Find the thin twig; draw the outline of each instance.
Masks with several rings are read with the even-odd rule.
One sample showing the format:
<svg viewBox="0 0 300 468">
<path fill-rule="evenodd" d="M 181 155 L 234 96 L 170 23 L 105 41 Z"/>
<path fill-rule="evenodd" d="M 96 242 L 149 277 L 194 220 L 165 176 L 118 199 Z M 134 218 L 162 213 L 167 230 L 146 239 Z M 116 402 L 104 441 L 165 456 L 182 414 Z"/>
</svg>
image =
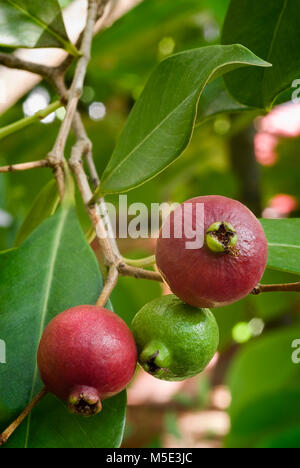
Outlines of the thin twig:
<svg viewBox="0 0 300 468">
<path fill-rule="evenodd" d="M 11 436 L 14 432 L 21 424 L 26 418 L 37 404 L 44 398 L 47 393 L 47 389 L 44 387 L 41 391 L 31 402 L 18 417 L 0 436 L 0 446 L 6 443 Z"/>
<path fill-rule="evenodd" d="M 143 279 L 155 281 L 159 282 L 163 282 L 163 279 L 161 275 L 155 271 L 147 270 L 140 268 L 129 266 L 122 262 L 120 262 L 117 267 L 120 275 L 125 276 L 133 277 L 137 279 Z"/>
<path fill-rule="evenodd" d="M 91 145 L 84 129 L 81 125 L 76 128 L 79 139 L 73 148 L 71 157 L 69 163 L 75 175 L 79 189 L 96 234 L 107 265 L 109 269 L 108 279 L 104 287 L 105 291 L 99 300 L 103 303 L 103 296 L 106 304 L 108 298 L 115 286 L 117 281 L 116 272 L 123 276 L 128 276 L 136 278 L 163 282 L 162 276 L 156 272 L 132 266 L 126 264 L 118 249 L 104 199 L 100 199 L 99 204 L 90 205 L 90 201 L 93 195 L 89 183 L 88 179 L 83 167 L 82 157 L 89 153 L 92 160 L 92 167 L 95 172 L 94 179 L 99 181 L 99 178 L 92 158 Z"/>
<path fill-rule="evenodd" d="M 4 127 L 0 128 L 0 140 L 18 131 L 22 130 L 32 124 L 38 122 L 42 120 L 55 111 L 61 107 L 62 107 L 62 103 L 59 101 L 55 101 L 45 108 L 38 111 L 32 116 L 26 117 Z"/>
<path fill-rule="evenodd" d="M 43 160 L 37 161 L 12 165 L 8 165 L 6 166 L 0 167 L 0 173 L 14 172 L 17 171 L 24 171 L 33 169 L 46 167 L 50 167 L 49 161 L 45 159 Z"/>
<path fill-rule="evenodd" d="M 68 55 L 61 65 L 57 67 L 52 67 L 29 61 L 24 60 L 13 54 L 0 53 L 0 64 L 5 66 L 9 68 L 27 71 L 40 76 L 50 83 L 58 92 L 61 98 L 67 102 L 66 97 L 66 93 L 61 91 L 63 90 L 67 91 L 64 87 L 64 74 L 75 58 L 74 56 Z"/>
<path fill-rule="evenodd" d="M 52 163 L 57 162 L 56 175 L 61 200 L 64 195 L 64 172 L 63 170 L 64 154 L 66 144 L 77 109 L 78 103 L 81 96 L 88 64 L 90 60 L 91 45 L 92 41 L 94 28 L 97 18 L 97 9 L 98 5 L 96 0 L 89 0 L 88 13 L 86 26 L 83 33 L 81 51 L 82 56 L 78 61 L 74 77 L 68 96 L 68 101 L 66 109 L 66 114 L 62 124 L 54 146 L 51 152 L 49 153 L 48 158 Z M 59 79 L 60 75 L 58 75 L 55 82 L 57 87 L 61 93 L 64 91 L 64 81 Z"/>
<path fill-rule="evenodd" d="M 74 116 L 73 125 L 73 130 L 76 136 L 78 141 L 85 142 L 85 153 L 84 153 L 90 173 L 92 186 L 95 190 L 99 186 L 100 182 L 99 176 L 94 162 L 92 151 L 92 143 L 87 134 L 80 115 L 78 111 Z"/>
<path fill-rule="evenodd" d="M 155 265 L 156 261 L 156 257 L 155 255 L 151 255 L 151 256 L 139 259 L 130 259 L 123 257 L 124 263 L 125 263 L 130 266 L 143 268 L 148 266 L 152 266 Z"/>
<path fill-rule="evenodd" d="M 32 73 L 37 74 L 52 81 L 56 69 L 48 66 L 37 63 L 24 60 L 20 58 L 13 54 L 4 53 L 0 53 L 0 64 L 10 68 L 21 70 L 28 71 Z"/>
<path fill-rule="evenodd" d="M 50 154 L 51 158 L 54 158 L 60 161 L 64 159 L 64 152 L 67 140 L 82 92 L 88 64 L 90 60 L 91 45 L 92 41 L 94 28 L 97 18 L 97 11 L 98 5 L 96 0 L 89 0 L 87 21 L 82 41 L 81 52 L 82 55 L 78 62 L 72 84 L 69 93 L 68 103 L 66 110 L 66 114 L 61 126 L 59 133 L 54 146 Z"/>
<path fill-rule="evenodd" d="M 297 283 L 276 284 L 265 284 L 267 285 L 259 284 L 252 292 L 253 295 L 258 295 L 262 293 L 271 292 L 300 292 L 300 282 L 295 282 Z"/>
<path fill-rule="evenodd" d="M 117 269 L 114 265 L 110 267 L 107 278 L 106 279 L 104 287 L 101 293 L 96 305 L 100 307 L 104 307 L 109 299 L 110 296 L 117 283 L 119 275 Z"/>
<path fill-rule="evenodd" d="M 74 173 L 77 183 L 79 189 L 88 214 L 97 234 L 98 241 L 103 252 L 108 266 L 114 265 L 121 259 L 116 256 L 111 244 L 106 227 L 100 212 L 99 208 L 96 204 L 91 206 L 89 203 L 92 196 L 92 192 L 88 180 L 88 178 L 83 168 L 82 157 L 84 154 L 85 149 L 87 149 L 85 140 L 81 140 L 76 143 L 73 148 L 71 157 L 69 161 L 69 164 Z"/>
</svg>

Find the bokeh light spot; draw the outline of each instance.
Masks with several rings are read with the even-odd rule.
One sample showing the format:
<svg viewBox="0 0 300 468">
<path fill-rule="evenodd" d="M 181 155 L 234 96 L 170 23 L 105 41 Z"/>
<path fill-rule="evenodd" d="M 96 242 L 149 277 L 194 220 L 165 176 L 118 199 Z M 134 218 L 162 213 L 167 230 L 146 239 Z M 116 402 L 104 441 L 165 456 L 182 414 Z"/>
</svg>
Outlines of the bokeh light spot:
<svg viewBox="0 0 300 468">
<path fill-rule="evenodd" d="M 89 106 L 89 115 L 92 120 L 97 121 L 104 119 L 106 115 L 106 106 L 101 102 L 95 102 Z"/>
<path fill-rule="evenodd" d="M 245 343 L 250 340 L 252 336 L 252 332 L 251 328 L 248 323 L 244 322 L 239 322 L 241 323 L 236 324 L 232 331 L 233 340 L 240 344 Z"/>
<path fill-rule="evenodd" d="M 166 37 L 162 39 L 159 44 L 159 54 L 163 57 L 170 55 L 174 52 L 176 44 L 173 38 L 171 37 Z"/>
<path fill-rule="evenodd" d="M 34 89 L 28 96 L 26 100 L 24 101 L 23 106 L 23 112 L 26 117 L 31 117 L 39 111 L 45 109 L 49 105 L 50 101 L 50 96 L 47 90 L 40 86 Z M 51 123 L 56 119 L 56 115 L 54 111 L 41 121 L 42 123 L 47 124 Z"/>
</svg>

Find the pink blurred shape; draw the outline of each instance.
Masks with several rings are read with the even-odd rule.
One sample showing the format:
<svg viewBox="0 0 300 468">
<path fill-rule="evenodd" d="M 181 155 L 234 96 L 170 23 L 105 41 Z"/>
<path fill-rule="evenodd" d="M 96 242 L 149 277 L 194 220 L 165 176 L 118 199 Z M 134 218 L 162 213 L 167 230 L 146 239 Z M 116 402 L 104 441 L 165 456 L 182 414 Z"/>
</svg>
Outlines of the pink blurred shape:
<svg viewBox="0 0 300 468">
<path fill-rule="evenodd" d="M 266 133 L 260 133 L 256 134 L 254 143 L 255 147 L 255 152 L 256 158 L 259 163 L 264 166 L 273 166 L 277 162 L 278 156 L 277 158 L 276 148 L 278 143 L 278 139 L 276 136 Z"/>
<path fill-rule="evenodd" d="M 130 387 L 128 391 L 128 404 L 134 406 L 138 405 L 151 404 L 162 404 L 167 403 L 172 400 L 173 396 L 181 390 L 184 385 L 184 382 L 168 382 L 159 380 L 155 378 L 143 371 L 140 371 L 137 377 L 133 383 Z"/>
<path fill-rule="evenodd" d="M 198 378 L 198 376 L 185 381 L 175 382 L 168 382 L 157 379 L 147 373 L 140 368 L 136 377 L 128 390 L 128 404 L 134 406 L 149 404 L 165 404 L 171 401 L 176 394 L 181 391 L 186 384 Z M 219 353 L 216 353 L 214 357 L 206 369 L 205 374 L 214 368 L 218 361 L 219 357 Z"/>
<path fill-rule="evenodd" d="M 292 137 L 296 137 L 300 135 L 300 104 L 292 103 L 288 103 L 277 107 L 273 110 L 265 117 L 261 119 L 259 126 L 261 132 L 266 132 L 278 136 L 290 138 Z"/>
<path fill-rule="evenodd" d="M 297 198 L 291 195 L 287 194 L 278 194 L 272 198 L 269 203 L 267 207 L 263 212 L 263 218 L 267 218 L 272 219 L 288 217 L 293 211 L 297 210 L 299 204 Z"/>
<path fill-rule="evenodd" d="M 276 150 L 280 137 L 287 138 L 294 138 L 300 135 L 300 104 L 296 103 L 288 103 L 276 107 L 265 117 L 258 120 L 258 132 L 255 138 L 255 152 L 257 161 L 264 166 L 272 166 L 276 163 L 278 158 Z"/>
<path fill-rule="evenodd" d="M 269 207 L 275 210 L 280 214 L 283 215 L 288 215 L 292 212 L 296 210 L 298 207 L 298 202 L 296 198 L 290 195 L 286 194 L 278 194 L 270 200 L 270 202 Z"/>
</svg>

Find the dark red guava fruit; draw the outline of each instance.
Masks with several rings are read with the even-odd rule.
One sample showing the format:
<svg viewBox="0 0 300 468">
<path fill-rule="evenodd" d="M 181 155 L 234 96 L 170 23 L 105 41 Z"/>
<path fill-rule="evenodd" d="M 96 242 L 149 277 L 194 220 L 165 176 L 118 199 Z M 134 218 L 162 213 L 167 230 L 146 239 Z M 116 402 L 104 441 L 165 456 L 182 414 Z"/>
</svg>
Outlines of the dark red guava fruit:
<svg viewBox="0 0 300 468">
<path fill-rule="evenodd" d="M 199 308 L 214 308 L 228 305 L 243 298 L 253 291 L 261 279 L 266 267 L 268 250 L 265 234 L 260 223 L 253 213 L 245 206 L 239 202 L 222 196 L 204 196 L 189 200 L 184 203 L 172 213 L 166 223 L 170 223 L 170 235 L 168 239 L 164 234 L 162 229 L 157 243 L 156 254 L 157 265 L 163 277 L 173 293 L 186 303 Z M 181 224 L 190 223 L 193 230 L 202 230 L 204 234 L 204 244 L 201 248 L 193 249 L 186 249 L 186 243 L 191 241 L 184 233 L 190 231 L 182 229 L 183 235 L 178 236 L 178 217 L 181 209 Z M 204 204 L 204 223 L 196 215 L 196 204 Z M 184 205 L 190 205 L 191 216 L 184 215 Z"/>
<path fill-rule="evenodd" d="M 67 402 L 71 412 L 85 416 L 96 414 L 102 409 L 101 401 L 118 394 L 127 386 L 134 374 L 137 363 L 137 349 L 132 333 L 123 320 L 111 311 L 99 307 L 86 305 L 72 308 L 55 317 L 48 325 L 43 333 L 38 352 L 38 365 L 41 377 L 47 389 L 61 399 Z"/>
</svg>

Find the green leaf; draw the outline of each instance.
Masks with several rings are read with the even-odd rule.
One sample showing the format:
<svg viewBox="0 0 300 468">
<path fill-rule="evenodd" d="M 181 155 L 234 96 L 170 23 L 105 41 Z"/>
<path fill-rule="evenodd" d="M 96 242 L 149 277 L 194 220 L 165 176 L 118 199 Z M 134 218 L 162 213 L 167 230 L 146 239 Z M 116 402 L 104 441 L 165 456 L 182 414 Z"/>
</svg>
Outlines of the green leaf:
<svg viewBox="0 0 300 468">
<path fill-rule="evenodd" d="M 78 55 L 78 51 L 68 38 L 63 20 L 61 9 L 57 0 L 48 0 L 44 3 L 39 0 L 2 0 L 0 3 L 0 45 L 12 48 L 24 47 L 27 48 L 37 48 L 52 47 L 63 48 L 73 55 Z"/>
<path fill-rule="evenodd" d="M 258 398 L 252 401 L 241 410 L 231 421 L 231 431 L 226 440 L 226 448 L 252 448 L 266 445 L 266 438 L 272 438 L 276 433 L 281 431 L 298 423 L 300 416 L 300 391 L 291 391 L 282 389 L 279 391 L 273 391 L 269 394 Z M 294 434 L 288 433 L 281 442 L 283 444 L 282 448 L 288 448 Z M 299 438 L 297 444 L 294 448 L 299 447 Z"/>
<path fill-rule="evenodd" d="M 7 364 L 0 364 L 0 429 L 4 429 L 27 405 L 42 387 L 36 363 L 36 354 L 41 335 L 45 326 L 54 316 L 70 307 L 82 304 L 94 304 L 101 290 L 102 284 L 101 275 L 96 258 L 86 242 L 75 213 L 75 208 L 65 203 L 56 214 L 43 222 L 19 248 L 0 255 L 0 337 L 6 344 Z M 119 444 L 124 422 L 124 397 L 122 406 L 117 398 L 116 408 L 112 400 L 107 406 L 107 414 L 102 416 L 106 422 L 105 432 L 95 434 L 97 423 L 91 423 L 91 433 L 86 433 L 84 427 L 89 428 L 88 424 L 81 426 L 67 415 L 64 406 L 59 403 L 45 403 L 45 412 L 42 410 L 44 403 L 22 425 L 16 442 L 19 447 L 34 447 L 49 440 L 52 446 L 61 446 L 63 435 L 67 446 L 80 437 L 82 446 L 90 447 L 92 438 L 99 447 L 106 443 L 112 446 Z M 53 428 L 54 418 L 48 427 L 47 420 L 52 417 L 48 412 L 56 414 L 57 421 L 61 421 L 64 429 L 63 434 L 57 426 L 56 433 Z M 43 436 L 37 428 L 43 419 Z M 106 430 L 110 436 L 110 442 L 105 437 Z M 115 423 L 117 418 L 121 418 L 119 424 Z M 14 436 L 10 443 L 14 444 Z"/>
<path fill-rule="evenodd" d="M 197 117 L 197 122 L 202 123 L 207 120 L 213 117 L 223 113 L 232 113 L 248 111 L 252 111 L 254 109 L 247 106 L 241 104 L 235 100 L 228 92 L 224 84 L 224 79 L 221 77 L 208 84 L 204 90 L 199 103 Z"/>
<path fill-rule="evenodd" d="M 245 65 L 260 66 L 265 67 L 270 65 L 254 55 L 247 49 L 239 45 L 231 46 L 213 46 L 187 51 L 173 56 L 162 62 L 154 72 L 131 113 L 120 139 L 109 163 L 103 174 L 102 185 L 97 193 L 116 193 L 125 191 L 138 186 L 157 175 L 181 155 L 190 142 L 194 127 L 198 102 L 204 88 L 210 81 L 229 71 Z"/>
<path fill-rule="evenodd" d="M 270 434 L 299 422 L 300 412 L 300 368 L 298 364 L 293 363 L 292 355 L 295 350 L 292 346 L 294 341 L 300 338 L 300 326 L 298 322 L 290 327 L 281 329 L 270 333 L 246 345 L 235 358 L 231 366 L 228 377 L 228 382 L 232 397 L 232 402 L 229 412 L 231 419 L 231 432 L 226 442 L 226 447 L 253 447 Z"/>
<path fill-rule="evenodd" d="M 226 84 L 231 94 L 241 103 L 258 108 L 269 108 L 280 93 L 291 86 L 293 80 L 299 76 L 300 70 L 300 56 L 298 48 L 300 13 L 300 0 L 269 0 L 265 1 L 257 0 L 231 0 L 231 2 L 224 25 L 222 41 L 225 44 L 240 43 L 252 50 L 257 55 L 273 64 L 273 69 L 245 69 L 232 73 L 225 78 Z"/>
<path fill-rule="evenodd" d="M 265 438 L 259 443 L 257 448 L 300 448 L 300 425 L 294 425 L 288 429 L 286 429 L 281 432 L 276 434 L 272 434 L 269 438 Z"/>
<path fill-rule="evenodd" d="M 293 363 L 292 358 L 293 349 L 292 344 L 294 340 L 299 339 L 300 335 L 300 325 L 298 324 L 269 334 L 259 339 L 252 342 L 243 348 L 234 361 L 229 372 L 228 382 L 232 395 L 232 404 L 230 409 L 230 413 L 233 419 L 238 415 L 240 410 L 253 401 L 259 398 L 268 396 L 273 393 L 279 392 L 284 389 L 287 390 L 300 392 L 300 366 Z"/>
<path fill-rule="evenodd" d="M 51 394 L 47 395 L 32 412 L 31 417 L 30 437 L 28 441 L 28 448 L 116 448 L 121 445 L 125 419 L 126 403 L 126 391 L 110 399 L 103 402 L 103 408 L 100 414 L 91 418 L 85 418 L 71 414 L 63 403 Z M 26 435 L 26 421 L 16 432 L 5 447 L 8 448 L 18 448 L 23 446 Z"/>
<path fill-rule="evenodd" d="M 57 184 L 55 180 L 51 180 L 42 190 L 38 195 L 34 201 L 32 207 L 30 211 L 26 217 L 17 235 L 15 243 L 16 247 L 21 245 L 25 240 L 44 220 L 53 215 L 58 205 L 59 201 L 59 197 L 57 189 Z"/>
<path fill-rule="evenodd" d="M 267 238 L 269 251 L 268 262 L 268 268 L 286 272 L 300 274 L 300 241 L 299 237 L 300 227 L 300 219 L 277 219 L 276 220 L 268 219 L 261 220 Z"/>
</svg>

